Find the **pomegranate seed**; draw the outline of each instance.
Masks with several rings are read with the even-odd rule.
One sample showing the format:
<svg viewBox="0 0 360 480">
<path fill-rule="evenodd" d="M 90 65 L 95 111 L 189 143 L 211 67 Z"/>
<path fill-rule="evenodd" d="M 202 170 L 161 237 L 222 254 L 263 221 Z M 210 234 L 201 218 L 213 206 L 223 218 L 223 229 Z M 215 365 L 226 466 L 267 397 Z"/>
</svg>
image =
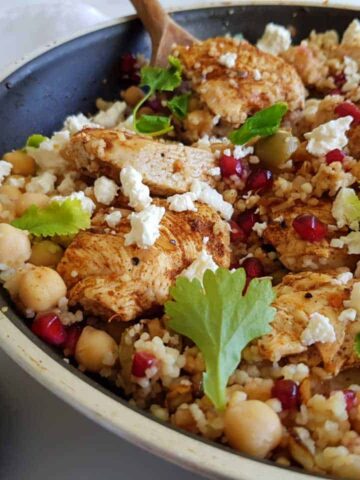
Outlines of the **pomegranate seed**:
<svg viewBox="0 0 360 480">
<path fill-rule="evenodd" d="M 130 75 L 135 73 L 136 69 L 136 64 L 137 60 L 135 56 L 129 53 L 126 53 L 121 57 L 120 62 L 120 69 L 123 74 Z"/>
<path fill-rule="evenodd" d="M 334 162 L 342 162 L 345 157 L 345 154 L 339 149 L 335 149 L 330 151 L 326 154 L 326 160 L 327 164 L 330 164 Z"/>
<path fill-rule="evenodd" d="M 259 219 L 258 215 L 256 214 L 255 214 L 254 210 L 249 210 L 240 214 L 237 219 L 237 223 L 238 225 L 243 231 L 247 236 L 251 234 L 252 229 L 255 224 Z"/>
<path fill-rule="evenodd" d="M 54 313 L 47 313 L 38 316 L 33 322 L 31 328 L 32 332 L 36 334 L 40 338 L 46 342 L 51 345 L 59 346 L 63 345 L 66 339 L 66 332 L 65 328 L 62 324 L 59 317 Z"/>
<path fill-rule="evenodd" d="M 157 363 L 157 358 L 153 354 L 143 351 L 139 351 L 141 352 L 136 352 L 133 358 L 132 367 L 132 374 L 136 377 L 145 377 L 145 371 L 153 366 Z"/>
<path fill-rule="evenodd" d="M 264 276 L 264 269 L 262 264 L 260 260 L 256 258 L 252 257 L 249 257 L 244 260 L 241 265 L 245 270 L 248 278 L 251 279 Z"/>
<path fill-rule="evenodd" d="M 242 242 L 246 240 L 247 236 L 243 230 L 239 226 L 235 221 L 230 221 L 231 235 L 231 241 L 234 242 L 242 241 Z"/>
<path fill-rule="evenodd" d="M 273 179 L 273 175 L 270 170 L 262 169 L 257 169 L 249 175 L 246 184 L 247 189 L 257 192 L 264 191 L 272 185 Z"/>
<path fill-rule="evenodd" d="M 63 345 L 63 348 L 67 356 L 68 355 L 74 355 L 77 343 L 82 331 L 82 328 L 78 325 L 71 325 L 66 331 L 66 337 L 65 341 Z"/>
<path fill-rule="evenodd" d="M 158 98 L 154 98 L 154 99 L 147 101 L 146 104 L 149 107 L 156 113 L 161 112 L 163 109 L 161 102 Z"/>
<path fill-rule="evenodd" d="M 334 75 L 334 82 L 337 87 L 342 87 L 346 82 L 346 77 L 344 73 L 345 72 L 341 72 L 341 73 Z"/>
<path fill-rule="evenodd" d="M 354 103 L 350 102 L 343 102 L 335 107 L 335 112 L 339 117 L 352 116 L 354 120 L 355 124 L 360 123 L 360 110 Z"/>
<path fill-rule="evenodd" d="M 292 225 L 295 230 L 301 238 L 310 242 L 315 242 L 320 241 L 326 236 L 327 232 L 327 225 L 321 222 L 316 216 L 307 214 L 303 214 L 295 218 Z"/>
<path fill-rule="evenodd" d="M 348 411 L 352 409 L 357 403 L 357 398 L 356 393 L 355 391 L 346 389 L 348 390 L 344 390 L 343 393 L 345 398 L 347 409 Z"/>
<path fill-rule="evenodd" d="M 296 383 L 291 380 L 279 379 L 275 381 L 275 383 L 272 389 L 272 396 L 278 399 L 281 403 L 283 409 L 288 410 L 293 409 L 297 409 L 300 403 L 299 393 L 299 389 Z"/>
<path fill-rule="evenodd" d="M 226 155 L 223 155 L 220 159 L 220 166 L 222 177 L 229 177 L 233 175 L 236 175 L 241 176 L 243 168 L 241 163 L 240 160 L 235 159 L 235 157 Z"/>
</svg>

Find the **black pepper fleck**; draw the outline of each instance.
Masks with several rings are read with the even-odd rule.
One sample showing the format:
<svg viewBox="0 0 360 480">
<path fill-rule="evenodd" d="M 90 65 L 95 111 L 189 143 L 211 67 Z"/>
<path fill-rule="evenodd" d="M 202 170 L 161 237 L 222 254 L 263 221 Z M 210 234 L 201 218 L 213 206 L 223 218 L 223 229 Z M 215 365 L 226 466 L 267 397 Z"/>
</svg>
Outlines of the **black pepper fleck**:
<svg viewBox="0 0 360 480">
<path fill-rule="evenodd" d="M 287 225 L 285 221 L 281 221 L 280 223 L 280 227 L 283 229 L 287 228 Z"/>
<path fill-rule="evenodd" d="M 140 263 L 140 259 L 137 257 L 132 257 L 131 261 L 134 266 L 136 266 Z"/>
<path fill-rule="evenodd" d="M 308 299 L 312 298 L 313 296 L 310 292 L 306 292 L 308 293 L 305 293 L 304 297 Z"/>
</svg>

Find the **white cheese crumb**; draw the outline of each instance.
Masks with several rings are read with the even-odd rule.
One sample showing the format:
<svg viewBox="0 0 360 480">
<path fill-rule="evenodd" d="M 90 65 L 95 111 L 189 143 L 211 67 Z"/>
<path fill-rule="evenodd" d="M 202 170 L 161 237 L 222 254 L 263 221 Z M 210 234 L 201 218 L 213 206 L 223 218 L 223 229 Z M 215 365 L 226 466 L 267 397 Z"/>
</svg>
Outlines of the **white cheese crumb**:
<svg viewBox="0 0 360 480">
<path fill-rule="evenodd" d="M 207 183 L 196 180 L 192 183 L 191 190 L 195 195 L 196 200 L 207 204 L 212 207 L 222 215 L 226 220 L 230 220 L 232 216 L 234 210 L 232 205 L 224 200 L 221 194 L 207 184 Z"/>
<path fill-rule="evenodd" d="M 121 180 L 123 194 L 129 198 L 129 205 L 137 211 L 140 211 L 146 208 L 151 204 L 152 200 L 150 196 L 150 191 L 148 187 L 142 183 L 142 176 L 136 169 L 131 166 L 126 166 L 121 170 L 120 175 L 120 182 Z"/>
<path fill-rule="evenodd" d="M 101 111 L 94 116 L 92 120 L 99 125 L 106 128 L 110 128 L 114 127 L 118 124 L 123 120 L 123 115 L 126 109 L 126 103 L 124 102 L 117 101 L 105 111 Z"/>
<path fill-rule="evenodd" d="M 360 75 L 357 62 L 350 57 L 346 56 L 344 58 L 344 72 L 346 80 L 345 84 L 342 86 L 341 90 L 344 92 L 348 92 L 355 89 L 359 86 L 360 79 Z"/>
<path fill-rule="evenodd" d="M 262 236 L 267 227 L 267 222 L 261 222 L 263 223 L 257 222 L 256 222 L 253 226 L 252 230 L 256 232 L 259 237 L 263 237 Z"/>
<path fill-rule="evenodd" d="M 214 261 L 212 255 L 208 254 L 205 249 L 203 249 L 196 260 L 194 260 L 192 264 L 181 272 L 179 276 L 188 278 L 189 280 L 198 279 L 202 283 L 203 278 L 205 271 L 209 270 L 214 271 L 218 270 L 218 265 Z"/>
<path fill-rule="evenodd" d="M 345 285 L 354 278 L 352 272 L 348 271 L 350 272 L 344 272 L 339 274 L 332 282 L 333 284 L 338 285 Z"/>
<path fill-rule="evenodd" d="M 318 99 L 311 99 L 313 98 L 306 100 L 305 105 L 305 107 L 302 113 L 302 114 L 306 121 L 311 122 L 313 122 L 318 111 L 320 102 L 322 102 Z"/>
<path fill-rule="evenodd" d="M 74 192 L 76 187 L 75 184 L 74 179 L 76 178 L 77 174 L 76 172 L 69 172 L 65 174 L 63 179 L 57 187 L 56 190 L 62 195 L 68 195 Z"/>
<path fill-rule="evenodd" d="M 66 130 L 63 131 L 55 132 L 52 137 L 41 142 L 38 148 L 30 147 L 26 147 L 27 153 L 34 158 L 35 162 L 39 166 L 41 170 L 55 174 L 64 174 L 68 168 L 68 163 L 63 157 L 60 152 L 70 140 L 70 132 Z"/>
<path fill-rule="evenodd" d="M 195 193 L 190 192 L 182 194 L 176 194 L 167 198 L 169 205 L 169 209 L 173 211 L 179 212 L 188 211 L 198 211 L 194 203 L 196 199 Z"/>
<path fill-rule="evenodd" d="M 272 23 L 266 24 L 265 30 L 262 37 L 258 40 L 257 45 L 258 48 L 263 51 L 271 54 L 276 55 L 287 50 L 291 44 L 291 35 L 289 30 L 282 26 Z"/>
<path fill-rule="evenodd" d="M 258 81 L 262 79 L 262 75 L 260 71 L 257 69 L 255 69 L 253 73 L 254 80 L 257 81 Z"/>
<path fill-rule="evenodd" d="M 343 310 L 338 317 L 338 320 L 342 322 L 351 322 L 355 321 L 357 315 L 357 311 L 353 308 L 350 308 Z"/>
<path fill-rule="evenodd" d="M 354 19 L 349 25 L 343 35 L 342 41 L 342 45 L 349 45 L 358 47 L 360 43 L 360 23 L 359 19 Z"/>
<path fill-rule="evenodd" d="M 95 208 L 95 204 L 89 197 L 85 196 L 84 192 L 80 191 L 78 192 L 74 192 L 71 194 L 67 196 L 55 196 L 51 198 L 51 201 L 56 201 L 61 203 L 68 199 L 76 199 L 80 200 L 83 209 L 89 213 L 91 216 Z"/>
<path fill-rule="evenodd" d="M 125 235 L 125 246 L 135 244 L 141 248 L 147 248 L 153 245 L 160 235 L 159 226 L 162 219 L 165 213 L 165 207 L 158 207 L 154 205 L 149 205 L 140 212 L 138 213 L 133 213 L 130 215 L 131 231 Z"/>
<path fill-rule="evenodd" d="M 0 160 L 0 185 L 1 185 L 5 177 L 6 177 L 11 174 L 10 173 L 13 167 L 12 164 L 6 161 L 2 160 Z"/>
<path fill-rule="evenodd" d="M 11 186 L 13 186 L 20 189 L 24 188 L 25 184 L 25 177 L 21 176 L 10 176 L 7 180 L 7 184 Z M 1 185 L 1 181 L 0 179 L 0 183 Z"/>
<path fill-rule="evenodd" d="M 310 314 L 310 319 L 307 326 L 304 330 L 301 335 L 301 341 L 303 345 L 308 346 L 318 342 L 323 343 L 331 343 L 336 341 L 336 336 L 334 328 L 329 319 L 329 318 L 317 312 Z"/>
<path fill-rule="evenodd" d="M 330 245 L 331 247 L 336 248 L 342 248 L 344 247 L 344 243 L 341 239 L 337 239 L 335 238 L 331 240 Z"/>
<path fill-rule="evenodd" d="M 239 145 L 234 148 L 233 153 L 234 158 L 238 160 L 245 157 L 249 155 L 252 155 L 254 151 L 254 147 L 250 146 Z"/>
<path fill-rule="evenodd" d="M 65 120 L 63 125 L 63 129 L 68 130 L 70 133 L 72 135 L 80 131 L 85 127 L 90 128 L 97 128 L 100 126 L 99 125 L 93 122 L 82 113 L 78 113 L 80 114 L 72 115 L 68 116 Z"/>
<path fill-rule="evenodd" d="M 94 194 L 97 201 L 105 205 L 110 205 L 114 200 L 118 191 L 118 187 L 116 183 L 112 180 L 104 176 L 102 176 L 95 180 L 94 185 Z"/>
<path fill-rule="evenodd" d="M 291 380 L 297 383 L 301 383 L 303 380 L 309 376 L 309 369 L 307 365 L 303 363 L 298 363 L 300 364 L 288 364 L 281 368 L 281 375 L 287 380 Z"/>
<path fill-rule="evenodd" d="M 296 427 L 295 426 L 294 431 L 298 437 L 301 441 L 301 442 L 307 449 L 312 455 L 315 455 L 316 450 L 316 446 L 314 441 L 311 436 L 309 431 L 306 429 L 302 427 Z"/>
<path fill-rule="evenodd" d="M 219 58 L 218 62 L 222 65 L 230 69 L 231 68 L 235 67 L 237 58 L 237 54 L 235 53 L 227 52 L 229 53 L 222 54 Z"/>
<path fill-rule="evenodd" d="M 210 169 L 209 170 L 208 172 L 210 176 L 215 176 L 213 177 L 219 176 L 221 175 L 221 171 L 220 167 L 214 167 Z"/>
<path fill-rule="evenodd" d="M 351 254 L 356 254 L 356 255 L 360 254 L 360 232 L 352 232 L 345 236 L 340 237 L 340 241 L 343 242 L 343 245 L 346 245 L 348 249 L 348 253 Z"/>
<path fill-rule="evenodd" d="M 322 156 L 334 149 L 341 149 L 347 145 L 348 139 L 346 133 L 350 128 L 353 118 L 351 115 L 333 120 L 332 120 L 317 127 L 304 135 L 308 142 L 306 148 L 309 153 L 315 156 Z"/>
<path fill-rule="evenodd" d="M 56 179 L 55 175 L 49 172 L 44 172 L 39 175 L 32 178 L 30 182 L 26 186 L 26 192 L 47 194 L 53 191 Z"/>
<path fill-rule="evenodd" d="M 121 211 L 117 210 L 105 215 L 105 221 L 110 228 L 114 228 L 120 223 L 122 216 Z"/>
<path fill-rule="evenodd" d="M 350 295 L 350 299 L 348 301 L 344 302 L 344 306 L 346 306 L 346 308 L 351 308 L 355 309 L 359 314 L 360 312 L 360 282 L 354 284 Z"/>
<path fill-rule="evenodd" d="M 218 125 L 221 119 L 221 116 L 219 115 L 215 115 L 212 120 L 212 124 L 215 126 Z"/>
</svg>

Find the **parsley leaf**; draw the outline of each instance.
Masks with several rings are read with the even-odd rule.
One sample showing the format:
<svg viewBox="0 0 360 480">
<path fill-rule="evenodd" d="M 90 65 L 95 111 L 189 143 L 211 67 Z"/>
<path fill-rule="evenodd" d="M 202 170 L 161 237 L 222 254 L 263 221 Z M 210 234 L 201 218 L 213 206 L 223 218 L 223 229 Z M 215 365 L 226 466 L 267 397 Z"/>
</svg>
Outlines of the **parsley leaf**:
<svg viewBox="0 0 360 480">
<path fill-rule="evenodd" d="M 26 142 L 26 145 L 24 146 L 29 147 L 38 148 L 40 144 L 44 141 L 48 139 L 47 137 L 40 134 L 34 134 L 30 136 L 29 136 Z"/>
<path fill-rule="evenodd" d="M 138 119 L 137 114 L 142 105 L 157 91 L 172 91 L 181 84 L 182 66 L 179 60 L 175 57 L 169 55 L 168 59 L 169 63 L 169 68 L 146 66 L 141 69 L 141 78 L 140 87 L 148 87 L 148 92 L 135 107 L 133 112 L 134 122 L 134 129 L 139 133 L 145 133 L 153 136 L 157 135 L 161 135 L 173 129 L 170 123 L 170 118 L 162 116 L 154 116 L 159 120 L 149 120 L 150 115 L 144 115 Z M 146 117 L 142 123 L 141 118 L 145 116 Z M 167 122 L 165 122 L 164 118 L 167 118 Z"/>
<path fill-rule="evenodd" d="M 354 347 L 356 355 L 360 357 L 360 333 L 357 333 L 355 337 Z"/>
<path fill-rule="evenodd" d="M 279 128 L 283 117 L 288 110 L 287 103 L 278 103 L 258 112 L 254 115 L 246 120 L 244 124 L 238 129 L 230 133 L 229 138 L 234 145 L 243 145 L 253 138 L 258 136 L 263 137 L 269 136 L 275 134 Z"/>
<path fill-rule="evenodd" d="M 90 215 L 87 211 L 83 209 L 81 202 L 77 199 L 68 199 L 63 202 L 58 202 L 54 201 L 44 208 L 40 208 L 34 205 L 30 206 L 23 215 L 12 222 L 12 225 L 20 229 L 29 231 L 32 235 L 39 236 L 70 235 L 76 233 L 81 229 L 87 229 L 90 225 Z"/>
<path fill-rule="evenodd" d="M 206 371 L 204 375 L 204 390 L 217 409 L 224 409 L 226 405 L 226 388 L 229 377 L 233 373 L 240 361 L 242 351 L 247 344 L 254 339 L 270 332 L 269 324 L 275 315 L 275 309 L 270 306 L 275 296 L 269 279 L 253 279 L 250 283 L 246 293 L 242 294 L 246 281 L 246 275 L 244 269 L 240 268 L 233 272 L 223 268 L 219 268 L 214 272 L 207 270 L 203 278 L 204 289 L 197 279 L 191 281 L 184 277 L 179 277 L 170 292 L 173 299 L 165 303 L 165 313 L 170 316 L 169 326 L 177 332 L 190 338 L 202 352 L 206 366 Z"/>
<path fill-rule="evenodd" d="M 173 97 L 172 99 L 167 102 L 167 105 L 170 110 L 174 115 L 180 119 L 184 119 L 188 113 L 189 101 L 191 94 L 187 93 L 185 94 Z"/>
</svg>

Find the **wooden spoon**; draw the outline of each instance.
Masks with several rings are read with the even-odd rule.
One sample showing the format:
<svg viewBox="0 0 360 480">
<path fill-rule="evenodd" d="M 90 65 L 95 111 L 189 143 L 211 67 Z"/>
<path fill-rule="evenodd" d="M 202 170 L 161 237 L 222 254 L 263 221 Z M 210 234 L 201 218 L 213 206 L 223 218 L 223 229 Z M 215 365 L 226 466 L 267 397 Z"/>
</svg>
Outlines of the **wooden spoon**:
<svg viewBox="0 0 360 480">
<path fill-rule="evenodd" d="M 167 66 L 168 62 L 168 57 L 174 44 L 186 45 L 190 45 L 197 39 L 177 24 L 165 11 L 158 0 L 131 0 L 132 3 L 139 17 L 150 35 L 152 43 L 152 53 L 151 64 L 159 66 Z"/>
</svg>

